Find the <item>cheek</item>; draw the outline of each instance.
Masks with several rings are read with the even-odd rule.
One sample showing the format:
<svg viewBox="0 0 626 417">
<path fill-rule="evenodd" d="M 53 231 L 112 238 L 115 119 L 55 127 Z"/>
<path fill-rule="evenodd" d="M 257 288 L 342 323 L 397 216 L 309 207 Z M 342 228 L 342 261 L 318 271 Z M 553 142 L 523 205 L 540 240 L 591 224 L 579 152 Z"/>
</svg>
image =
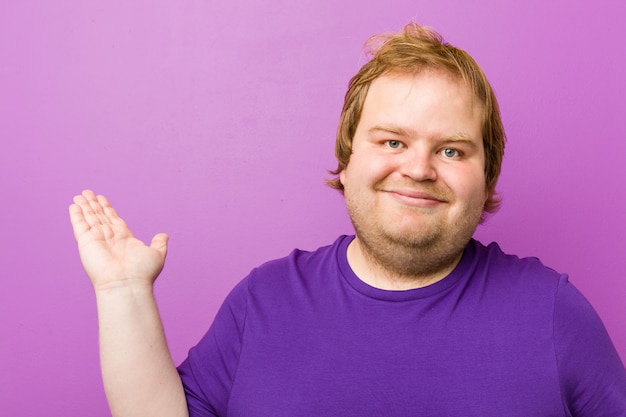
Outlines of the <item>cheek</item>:
<svg viewBox="0 0 626 417">
<path fill-rule="evenodd" d="M 475 189 L 474 187 L 476 199 L 480 206 L 483 207 L 488 198 L 488 193 L 485 181 L 484 176 L 476 177 Z"/>
<path fill-rule="evenodd" d="M 353 188 L 358 187 L 368 187 L 384 179 L 397 170 L 397 164 L 395 159 L 379 155 L 374 152 L 357 151 L 352 154 L 349 164 L 339 174 L 339 179 L 344 187 L 348 186 Z"/>
<path fill-rule="evenodd" d="M 484 203 L 488 197 L 488 192 L 486 186 L 484 175 L 479 171 L 472 171 L 461 172 L 447 178 L 447 183 L 454 191 L 458 199 L 463 200 Z"/>
</svg>

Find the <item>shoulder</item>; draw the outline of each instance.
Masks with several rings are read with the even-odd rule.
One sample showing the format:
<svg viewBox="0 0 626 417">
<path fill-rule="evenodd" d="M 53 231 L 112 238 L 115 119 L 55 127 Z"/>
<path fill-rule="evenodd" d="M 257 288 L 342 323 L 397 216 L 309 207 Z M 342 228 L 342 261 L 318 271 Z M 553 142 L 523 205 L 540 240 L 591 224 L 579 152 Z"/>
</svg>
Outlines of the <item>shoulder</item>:
<svg viewBox="0 0 626 417">
<path fill-rule="evenodd" d="M 626 370 L 600 318 L 591 304 L 568 280 L 564 279 L 559 284 L 556 296 L 554 312 L 553 341 L 564 399 L 576 416 L 619 415 L 626 411 Z"/>
<path fill-rule="evenodd" d="M 338 255 L 351 239 L 349 236 L 340 236 L 332 244 L 321 247 L 311 251 L 299 249 L 295 249 L 287 256 L 277 259 L 269 261 L 252 270 L 247 279 L 251 287 L 256 287 L 268 284 L 275 284 L 280 281 L 290 280 L 295 278 L 304 279 L 314 276 L 318 277 L 331 271 L 337 269 L 338 260 Z"/>
<path fill-rule="evenodd" d="M 473 239 L 468 246 L 468 250 L 473 254 L 470 267 L 474 276 L 479 277 L 497 286 L 512 287 L 523 294 L 530 292 L 550 292 L 555 297 L 560 283 L 567 282 L 568 278 L 566 274 L 558 272 L 544 264 L 538 257 L 522 257 L 504 252 L 496 242 L 485 245 Z"/>
<path fill-rule="evenodd" d="M 286 299 L 288 295 L 297 295 L 296 300 L 304 293 L 311 295 L 316 292 L 326 290 L 329 285 L 339 274 L 339 255 L 345 248 L 351 239 L 351 236 L 340 236 L 331 244 L 312 250 L 295 249 L 287 256 L 269 261 L 255 268 L 241 281 L 236 285 L 226 299 L 226 304 L 233 304 L 243 305 L 255 300 Z"/>
<path fill-rule="evenodd" d="M 468 254 L 473 252 L 473 256 L 468 256 L 471 260 L 470 264 L 465 271 L 465 281 L 463 281 L 464 297 L 472 297 L 479 300 L 485 310 L 492 314 L 509 317 L 521 326 L 525 322 L 532 322 L 543 329 L 543 333 L 547 337 L 552 333 L 553 319 L 558 297 L 563 286 L 568 285 L 568 276 L 544 265 L 537 257 L 521 257 L 505 253 L 495 242 L 486 246 L 473 240 L 468 248 Z"/>
<path fill-rule="evenodd" d="M 602 325 L 594 309 L 588 301 L 569 280 L 569 276 L 546 266 L 536 257 L 520 257 L 504 253 L 496 243 L 492 243 L 486 246 L 476 241 L 471 241 L 475 254 L 473 258 L 474 279 L 480 277 L 489 284 L 488 288 L 504 288 L 513 294 L 515 298 L 522 299 L 532 296 L 549 306 L 553 312 L 551 316 L 558 326 L 557 330 L 566 330 L 569 335 L 575 329 L 584 333 L 591 329 L 602 329 Z"/>
</svg>

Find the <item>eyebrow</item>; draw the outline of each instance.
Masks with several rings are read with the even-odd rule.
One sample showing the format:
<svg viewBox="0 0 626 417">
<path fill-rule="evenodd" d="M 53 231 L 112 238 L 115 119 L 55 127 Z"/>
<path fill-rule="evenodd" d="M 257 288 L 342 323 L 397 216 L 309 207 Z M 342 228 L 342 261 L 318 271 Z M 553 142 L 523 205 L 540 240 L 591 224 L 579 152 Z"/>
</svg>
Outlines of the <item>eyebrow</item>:
<svg viewBox="0 0 626 417">
<path fill-rule="evenodd" d="M 452 135 L 441 138 L 442 143 L 460 143 L 473 148 L 477 148 L 478 146 L 475 140 L 468 134 L 464 132 L 458 132 Z"/>
<path fill-rule="evenodd" d="M 457 132 L 453 134 L 439 138 L 438 137 L 438 141 L 445 143 L 463 143 L 469 146 L 476 148 L 477 146 L 476 142 L 472 138 L 472 136 L 467 133 L 463 132 Z M 413 131 L 405 129 L 401 127 L 393 125 L 375 125 L 367 131 L 370 133 L 378 133 L 376 132 L 391 133 L 400 136 L 408 137 L 412 135 Z"/>
<path fill-rule="evenodd" d="M 374 133 L 378 132 L 391 133 L 396 134 L 402 136 L 410 136 L 410 135 L 408 131 L 400 127 L 391 125 L 378 125 L 374 126 L 367 131 L 370 133 Z"/>
</svg>

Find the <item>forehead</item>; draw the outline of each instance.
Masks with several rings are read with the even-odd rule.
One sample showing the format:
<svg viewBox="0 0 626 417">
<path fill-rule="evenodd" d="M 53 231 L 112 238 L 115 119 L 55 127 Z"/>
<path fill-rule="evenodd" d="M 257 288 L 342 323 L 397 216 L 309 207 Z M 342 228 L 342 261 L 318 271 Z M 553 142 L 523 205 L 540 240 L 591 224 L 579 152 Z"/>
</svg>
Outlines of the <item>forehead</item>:
<svg viewBox="0 0 626 417">
<path fill-rule="evenodd" d="M 481 133 L 483 113 L 483 106 L 462 78 L 453 76 L 443 71 L 423 71 L 416 74 L 402 74 L 392 73 L 383 75 L 372 82 L 364 102 L 360 121 L 357 130 L 368 129 L 377 124 L 396 125 L 403 130 L 414 131 L 424 135 L 444 135 L 462 133 L 478 139 L 482 137 Z"/>
</svg>

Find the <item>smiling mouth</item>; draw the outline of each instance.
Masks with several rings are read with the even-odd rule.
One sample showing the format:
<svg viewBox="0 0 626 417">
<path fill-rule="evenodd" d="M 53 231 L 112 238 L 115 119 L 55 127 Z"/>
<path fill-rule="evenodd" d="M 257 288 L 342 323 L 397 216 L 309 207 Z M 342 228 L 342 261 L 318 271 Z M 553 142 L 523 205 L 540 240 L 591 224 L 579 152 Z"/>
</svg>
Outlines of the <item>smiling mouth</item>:
<svg viewBox="0 0 626 417">
<path fill-rule="evenodd" d="M 437 206 L 441 204 L 447 203 L 447 200 L 443 198 L 429 193 L 410 190 L 379 190 L 403 204 L 411 206 L 428 208 Z"/>
</svg>

